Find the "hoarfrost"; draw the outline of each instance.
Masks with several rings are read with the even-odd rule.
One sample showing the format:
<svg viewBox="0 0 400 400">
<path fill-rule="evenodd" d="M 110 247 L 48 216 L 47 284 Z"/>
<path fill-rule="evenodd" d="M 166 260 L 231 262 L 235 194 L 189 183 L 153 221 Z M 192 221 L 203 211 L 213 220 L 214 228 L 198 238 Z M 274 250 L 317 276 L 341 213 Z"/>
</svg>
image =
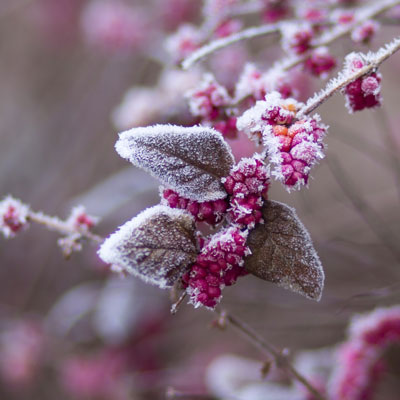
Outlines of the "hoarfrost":
<svg viewBox="0 0 400 400">
<path fill-rule="evenodd" d="M 184 211 L 170 208 L 166 206 L 158 205 L 144 211 L 137 216 L 123 225 L 104 242 L 98 252 L 101 259 L 106 262 L 117 266 L 129 273 L 140 278 L 146 282 L 164 288 L 172 287 L 175 282 L 183 273 L 189 264 L 196 260 L 197 253 L 194 222 L 193 218 Z"/>
<path fill-rule="evenodd" d="M 116 149 L 120 156 L 127 159 L 137 166 L 142 168 L 160 180 L 162 184 L 174 189 L 183 197 L 202 202 L 220 199 L 226 197 L 226 193 L 221 182 L 221 178 L 228 175 L 234 163 L 234 159 L 230 148 L 223 138 L 221 134 L 213 129 L 199 126 L 191 127 L 184 127 L 169 125 L 157 125 L 149 127 L 132 129 L 121 133 L 116 145 Z"/>
<path fill-rule="evenodd" d="M 253 254 L 245 259 L 245 268 L 250 272 L 260 278 L 277 284 L 277 285 L 303 295 L 310 299 L 319 301 L 322 293 L 324 281 L 324 272 L 318 256 L 314 248 L 309 234 L 297 216 L 295 210 L 284 204 L 272 201 L 267 201 L 263 208 L 264 225 L 260 225 L 250 232 L 247 244 Z"/>
</svg>

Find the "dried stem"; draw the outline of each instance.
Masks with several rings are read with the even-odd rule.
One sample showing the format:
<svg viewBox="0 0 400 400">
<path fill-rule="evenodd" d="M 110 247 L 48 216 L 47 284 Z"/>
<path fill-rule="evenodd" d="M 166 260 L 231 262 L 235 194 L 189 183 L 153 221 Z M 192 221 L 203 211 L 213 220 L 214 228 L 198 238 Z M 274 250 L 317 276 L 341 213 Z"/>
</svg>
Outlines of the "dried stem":
<svg viewBox="0 0 400 400">
<path fill-rule="evenodd" d="M 322 104 L 335 93 L 345 88 L 348 84 L 357 79 L 374 71 L 386 60 L 400 49 L 400 37 L 398 37 L 376 53 L 368 55 L 369 62 L 363 67 L 350 74 L 339 73 L 337 77 L 333 79 L 327 84 L 326 88 L 309 99 L 304 107 L 300 109 L 297 115 L 300 116 L 309 114 Z"/>
<path fill-rule="evenodd" d="M 389 157 L 389 160 L 392 165 L 393 171 L 395 175 L 395 183 L 399 198 L 400 196 L 400 160 L 398 154 L 399 147 L 397 142 L 395 133 L 392 128 L 389 118 L 384 108 L 379 108 L 376 113 L 376 120 L 379 124 L 379 130 L 383 137 Z"/>
<path fill-rule="evenodd" d="M 269 357 L 273 357 L 277 366 L 285 370 L 306 387 L 310 393 L 314 395 L 317 400 L 325 400 L 324 396 L 317 390 L 313 386 L 305 377 L 292 366 L 288 360 L 286 355 L 281 352 L 274 346 L 263 339 L 259 334 L 254 331 L 246 324 L 236 317 L 231 315 L 225 311 L 215 310 L 216 315 L 217 314 L 233 327 L 252 344 Z"/>
<path fill-rule="evenodd" d="M 354 184 L 348 180 L 346 173 L 334 156 L 330 156 L 327 160 L 328 165 L 338 184 L 344 193 L 351 202 L 356 210 L 362 217 L 382 243 L 393 255 L 397 262 L 400 262 L 400 250 L 396 236 L 390 231 L 384 222 L 380 217 L 354 190 Z"/>
<path fill-rule="evenodd" d="M 270 24 L 257 27 L 252 27 L 224 38 L 215 40 L 207 44 L 195 51 L 187 58 L 182 63 L 183 69 L 188 69 L 199 60 L 209 55 L 218 50 L 243 40 L 250 39 L 280 32 L 283 25 L 281 22 L 276 24 Z M 356 10 L 356 17 L 353 23 L 343 26 L 336 27 L 328 31 L 312 44 L 313 49 L 331 44 L 338 39 L 349 34 L 354 28 L 364 21 L 378 16 L 389 9 L 400 4 L 400 0 L 384 0 L 379 2 L 370 4 Z M 281 69 L 288 70 L 303 62 L 308 57 L 308 53 L 302 56 L 289 58 L 285 61 L 278 63 Z M 284 21 L 285 24 L 291 21 Z"/>
<path fill-rule="evenodd" d="M 266 35 L 273 33 L 276 33 L 280 31 L 280 24 L 272 24 L 268 25 L 264 25 L 259 27 L 255 27 L 249 28 L 237 33 L 224 38 L 219 39 L 215 40 L 193 52 L 191 55 L 182 62 L 182 68 L 186 70 L 190 68 L 196 62 L 210 54 L 216 51 L 243 40 Z"/>
<path fill-rule="evenodd" d="M 97 244 L 101 243 L 104 239 L 100 236 L 86 230 L 80 230 L 78 231 L 65 222 L 56 217 L 50 216 L 40 212 L 29 211 L 28 219 L 39 224 L 46 226 L 48 229 L 59 232 L 63 235 L 78 235 L 91 241 Z"/>
</svg>

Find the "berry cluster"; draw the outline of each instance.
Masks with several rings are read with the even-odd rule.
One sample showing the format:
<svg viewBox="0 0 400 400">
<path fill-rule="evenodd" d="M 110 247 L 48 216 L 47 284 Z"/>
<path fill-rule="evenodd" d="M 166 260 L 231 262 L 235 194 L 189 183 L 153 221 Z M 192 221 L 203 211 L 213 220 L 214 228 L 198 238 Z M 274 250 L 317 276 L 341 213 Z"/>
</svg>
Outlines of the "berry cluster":
<svg viewBox="0 0 400 400">
<path fill-rule="evenodd" d="M 225 188 L 230 197 L 230 207 L 228 211 L 229 218 L 233 223 L 238 224 L 247 228 L 254 228 L 257 223 L 263 222 L 261 209 L 263 204 L 264 199 L 266 199 L 269 186 L 269 171 L 263 162 L 260 156 L 255 156 L 252 158 L 244 158 L 231 170 L 230 175 L 222 180 Z"/>
<path fill-rule="evenodd" d="M 360 400 L 371 399 L 383 373 L 387 367 L 382 355 L 387 348 L 392 345 L 398 345 L 400 341 L 400 307 L 396 306 L 388 309 L 379 309 L 366 316 L 358 317 L 350 328 L 350 339 L 339 349 L 338 358 L 337 370 L 331 383 L 331 394 L 333 400 L 345 399 Z"/>
<path fill-rule="evenodd" d="M 232 99 L 230 97 L 226 88 L 218 83 L 212 74 L 206 74 L 198 87 L 188 92 L 187 96 L 191 113 L 193 116 L 202 118 L 202 123 L 207 125 L 212 124 L 214 128 L 220 132 L 224 137 L 231 138 L 236 138 L 237 134 L 236 123 L 236 118 L 227 112 L 226 107 L 232 103 Z"/>
<path fill-rule="evenodd" d="M 346 101 L 346 106 L 351 114 L 356 111 L 360 111 L 366 108 L 373 108 L 381 105 L 381 74 L 377 72 L 372 72 L 371 74 L 358 78 L 346 86 L 344 90 Z M 351 53 L 346 57 L 345 64 L 345 70 L 350 73 L 352 73 L 362 68 L 366 65 L 365 61 L 359 54 Z"/>
<path fill-rule="evenodd" d="M 281 1 L 273 0 L 263 0 L 264 5 L 262 15 L 265 22 L 271 23 L 276 22 L 284 18 L 290 14 L 290 8 L 287 0 L 279 0 Z"/>
<path fill-rule="evenodd" d="M 0 202 L 0 230 L 6 238 L 14 237 L 16 233 L 20 232 L 21 230 L 27 226 L 28 222 L 29 207 L 18 200 L 10 196 L 9 196 Z"/>
<path fill-rule="evenodd" d="M 284 49 L 290 53 L 298 55 L 302 54 L 309 50 L 311 46 L 311 42 L 315 35 L 313 29 L 311 25 L 307 23 L 302 24 L 298 24 L 286 23 L 283 31 L 282 44 Z"/>
<path fill-rule="evenodd" d="M 222 221 L 227 210 L 228 204 L 226 199 L 221 199 L 213 201 L 199 202 L 182 197 L 176 192 L 171 189 L 164 189 L 161 197 L 163 197 L 171 208 L 179 208 L 188 211 L 194 217 L 197 222 L 205 222 L 211 225 L 214 225 Z"/>
<path fill-rule="evenodd" d="M 357 43 L 368 44 L 369 42 L 375 35 L 379 28 L 379 24 L 376 22 L 372 20 L 367 20 L 358 26 L 352 31 L 351 36 L 352 40 L 356 42 Z"/>
<path fill-rule="evenodd" d="M 190 296 L 190 302 L 196 307 L 202 305 L 210 308 L 214 308 L 221 298 L 221 292 L 224 287 L 234 284 L 238 277 L 247 274 L 246 270 L 242 266 L 246 255 L 250 254 L 250 250 L 245 246 L 248 231 L 242 232 L 238 227 L 231 227 L 212 236 L 209 242 L 205 244 L 197 258 L 196 262 L 190 266 L 190 271 L 183 275 L 182 280 L 183 285 Z"/>
<path fill-rule="evenodd" d="M 88 231 L 94 227 L 98 223 L 98 218 L 87 214 L 84 206 L 80 205 L 73 208 L 70 215 L 66 221 L 67 224 L 73 229 L 79 231 Z"/>
<path fill-rule="evenodd" d="M 331 55 L 326 47 L 320 47 L 313 51 L 311 55 L 304 63 L 304 67 L 305 71 L 309 72 L 311 75 L 323 78 L 327 77 L 328 73 L 336 66 L 336 62 L 335 58 Z"/>
<path fill-rule="evenodd" d="M 238 120 L 238 127 L 248 132 L 253 139 L 254 137 L 265 145 L 268 156 L 275 167 L 272 173 L 276 178 L 284 183 L 288 189 L 293 188 L 297 189 L 308 183 L 308 177 L 310 169 L 319 159 L 323 158 L 323 149 L 322 140 L 328 128 L 321 123 L 318 114 L 312 118 L 306 117 L 296 121 L 296 113 L 302 105 L 293 99 L 283 99 L 279 93 L 273 92 L 265 96 L 265 101 L 258 101 L 254 107 L 246 111 Z"/>
</svg>

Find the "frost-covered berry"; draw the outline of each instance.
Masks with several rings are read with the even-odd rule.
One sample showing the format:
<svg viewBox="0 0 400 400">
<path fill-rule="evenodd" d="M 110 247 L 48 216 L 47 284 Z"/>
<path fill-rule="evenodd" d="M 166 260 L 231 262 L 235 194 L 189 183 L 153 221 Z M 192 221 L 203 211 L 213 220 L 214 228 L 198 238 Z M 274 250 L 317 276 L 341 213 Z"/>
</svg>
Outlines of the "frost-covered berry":
<svg viewBox="0 0 400 400">
<path fill-rule="evenodd" d="M 214 308 L 220 300 L 222 296 L 222 289 L 226 286 L 233 285 L 239 276 L 246 275 L 247 271 L 243 267 L 244 257 L 251 253 L 246 244 L 248 231 L 242 232 L 236 227 L 230 227 L 213 235 L 200 252 L 195 263 L 191 265 L 190 269 L 182 278 L 182 283 L 190 297 L 190 301 L 196 308 L 202 305 L 210 308 Z"/>
<path fill-rule="evenodd" d="M 304 66 L 305 70 L 315 76 L 326 78 L 328 74 L 336 65 L 336 61 L 334 57 L 330 54 L 328 48 L 324 47 L 320 47 L 313 51 L 310 57 L 305 61 Z"/>
<path fill-rule="evenodd" d="M 262 73 L 251 63 L 246 64 L 235 88 L 235 101 L 240 101 L 246 98 L 252 98 L 255 100 L 263 100 L 268 92 L 278 91 L 284 99 L 291 96 L 294 91 L 294 87 L 291 76 L 282 70 L 277 68 L 270 69 L 267 73 Z"/>
<path fill-rule="evenodd" d="M 221 114 L 220 108 L 230 104 L 230 98 L 226 89 L 216 81 L 212 74 L 206 74 L 198 87 L 186 94 L 189 100 L 189 105 L 192 115 L 202 117 L 212 121 L 218 118 Z"/>
<path fill-rule="evenodd" d="M 379 25 L 376 21 L 371 20 L 365 21 L 354 29 L 351 34 L 351 39 L 357 43 L 361 43 L 366 44 L 371 40 L 378 30 L 379 29 Z"/>
<path fill-rule="evenodd" d="M 211 225 L 214 225 L 222 221 L 227 211 L 228 205 L 226 198 L 212 201 L 200 202 L 184 198 L 171 189 L 164 189 L 162 195 L 163 198 L 171 208 L 177 208 L 185 210 L 195 217 L 195 220 L 199 222 L 205 222 Z"/>
<path fill-rule="evenodd" d="M 214 35 L 215 37 L 220 38 L 226 37 L 238 32 L 242 29 L 243 25 L 243 24 L 240 20 L 236 19 L 229 19 L 222 22 L 215 28 Z"/>
<path fill-rule="evenodd" d="M 294 119 L 297 111 L 303 104 L 291 98 L 285 99 L 277 90 L 269 93 L 265 96 L 265 100 L 261 101 L 257 101 L 255 105 L 246 111 L 244 113 L 237 121 L 237 127 L 248 134 L 250 138 L 259 142 L 266 130 L 270 130 L 273 125 L 279 124 L 281 125 L 290 124 Z"/>
<path fill-rule="evenodd" d="M 345 25 L 349 24 L 353 22 L 355 17 L 354 11 L 350 10 L 341 10 L 337 9 L 332 12 L 331 17 L 332 22 L 338 24 L 343 25 Z"/>
<path fill-rule="evenodd" d="M 314 32 L 310 24 L 305 23 L 301 24 L 288 23 L 283 26 L 282 31 L 283 48 L 287 51 L 298 55 L 303 53 L 310 49 L 312 39 L 314 38 Z"/>
<path fill-rule="evenodd" d="M 335 400 L 349 399 L 352 400 L 373 400 L 383 374 L 387 369 L 386 360 L 382 357 L 390 346 L 398 346 L 400 343 L 400 306 L 395 306 L 387 309 L 378 309 L 366 315 L 356 317 L 352 322 L 350 326 L 349 339 L 338 350 L 337 355 L 336 366 L 330 384 L 330 399 Z"/>
<path fill-rule="evenodd" d="M 6 238 L 11 238 L 13 237 L 28 225 L 29 207 L 18 200 L 10 196 L 8 196 L 0 202 L 0 230 Z"/>
<path fill-rule="evenodd" d="M 290 9 L 288 0 L 263 0 L 263 4 L 264 6 L 262 12 L 262 16 L 265 22 L 271 23 L 276 22 L 284 18 L 290 14 Z"/>
<path fill-rule="evenodd" d="M 230 197 L 230 207 L 228 211 L 230 220 L 234 223 L 249 228 L 254 228 L 256 224 L 263 222 L 261 209 L 265 198 L 266 199 L 269 186 L 269 170 L 262 160 L 260 156 L 255 156 L 252 158 L 244 158 L 231 170 L 230 175 L 222 179 L 225 188 Z"/>
<path fill-rule="evenodd" d="M 381 105 L 381 74 L 378 72 L 373 72 L 357 79 L 352 82 L 345 87 L 344 92 L 346 99 L 346 106 L 350 113 L 357 111 L 360 111 L 366 108 L 373 108 Z M 359 54 L 351 53 L 346 57 L 345 64 L 345 72 L 352 73 L 361 68 L 365 65 L 365 61 Z"/>
<path fill-rule="evenodd" d="M 182 24 L 176 32 L 168 38 L 165 44 L 166 49 L 171 56 L 175 62 L 179 62 L 190 55 L 194 51 L 200 47 L 203 41 L 203 36 L 201 32 L 194 25 L 188 24 Z"/>
<path fill-rule="evenodd" d="M 80 205 L 73 208 L 69 217 L 66 222 L 72 229 L 79 231 L 83 230 L 84 231 L 90 230 L 92 228 L 97 224 L 98 218 L 87 214 L 84 206 Z"/>
<path fill-rule="evenodd" d="M 223 138 L 233 139 L 237 138 L 238 132 L 236 125 L 237 123 L 237 118 L 235 117 L 230 117 L 225 120 L 219 121 L 215 123 L 213 127 L 218 131 L 225 137 Z"/>
</svg>

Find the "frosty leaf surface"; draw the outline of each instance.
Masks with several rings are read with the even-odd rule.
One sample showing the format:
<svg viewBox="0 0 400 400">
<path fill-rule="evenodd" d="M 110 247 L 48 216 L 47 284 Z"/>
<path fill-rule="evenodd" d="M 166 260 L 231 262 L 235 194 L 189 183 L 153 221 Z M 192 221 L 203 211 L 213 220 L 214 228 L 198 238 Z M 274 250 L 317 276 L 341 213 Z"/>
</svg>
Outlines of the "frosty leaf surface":
<svg viewBox="0 0 400 400">
<path fill-rule="evenodd" d="M 305 296 L 310 299 L 319 301 L 322 293 L 324 281 L 324 272 L 318 256 L 314 248 L 309 234 L 297 216 L 294 209 L 284 204 L 273 201 L 266 201 L 262 210 L 265 224 L 259 225 L 249 233 L 247 242 L 252 254 L 245 259 L 245 268 L 254 275 L 258 277 Z"/>
<path fill-rule="evenodd" d="M 135 165 L 147 171 L 157 178 L 165 185 L 175 190 L 183 197 L 202 202 L 220 199 L 226 197 L 226 193 L 220 181 L 222 177 L 227 176 L 234 163 L 234 159 L 230 149 L 220 133 L 210 128 L 197 126 L 193 127 L 183 127 L 168 125 L 156 125 L 149 127 L 132 129 L 121 133 L 116 145 L 116 149 L 120 156 L 130 161 Z"/>
<path fill-rule="evenodd" d="M 194 222 L 193 218 L 184 211 L 170 208 L 166 206 L 158 205 L 144 211 L 137 216 L 123 225 L 104 242 L 99 251 L 100 258 L 104 261 L 118 267 L 122 270 L 140 278 L 146 282 L 164 288 L 172 287 L 174 283 L 183 273 L 189 265 L 196 260 L 197 253 Z"/>
</svg>

